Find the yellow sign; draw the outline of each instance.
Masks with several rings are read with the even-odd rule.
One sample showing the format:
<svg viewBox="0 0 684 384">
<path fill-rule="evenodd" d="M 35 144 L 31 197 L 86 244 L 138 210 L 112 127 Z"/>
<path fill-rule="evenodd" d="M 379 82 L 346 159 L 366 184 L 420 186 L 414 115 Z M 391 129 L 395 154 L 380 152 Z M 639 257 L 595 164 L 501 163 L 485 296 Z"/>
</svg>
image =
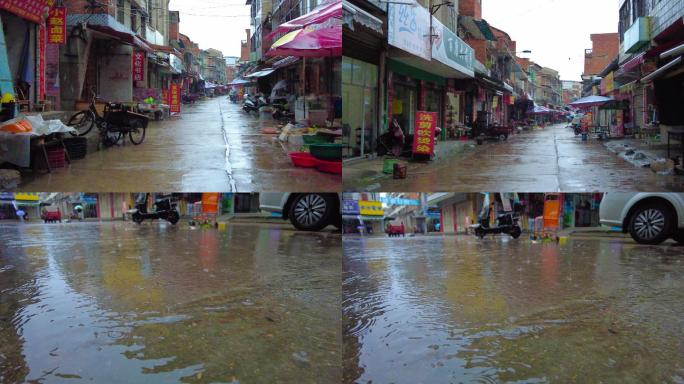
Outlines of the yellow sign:
<svg viewBox="0 0 684 384">
<path fill-rule="evenodd" d="M 384 210 L 381 202 L 373 201 L 359 201 L 359 207 L 361 215 L 372 216 L 384 216 Z"/>
<path fill-rule="evenodd" d="M 40 201 L 40 193 L 14 193 L 14 199 L 18 201 Z"/>
</svg>

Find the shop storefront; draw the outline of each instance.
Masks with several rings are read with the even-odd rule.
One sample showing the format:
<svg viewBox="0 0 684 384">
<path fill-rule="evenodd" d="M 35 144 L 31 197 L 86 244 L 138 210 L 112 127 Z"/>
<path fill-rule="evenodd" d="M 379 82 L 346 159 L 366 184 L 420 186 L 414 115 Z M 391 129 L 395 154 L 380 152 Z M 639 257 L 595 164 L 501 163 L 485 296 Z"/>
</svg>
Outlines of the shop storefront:
<svg viewBox="0 0 684 384">
<path fill-rule="evenodd" d="M 438 119 L 437 126 L 441 127 L 445 110 L 443 101 L 446 79 L 401 62 L 388 58 L 387 96 L 390 120 L 397 119 L 405 135 L 413 134 L 414 130 L 416 111 L 421 110 L 437 113 Z"/>
<path fill-rule="evenodd" d="M 414 134 L 416 111 L 436 112 L 436 126 L 442 129 L 441 139 L 455 139 L 461 137 L 465 131 L 466 105 L 463 89 L 456 89 L 455 80 L 472 79 L 474 75 L 474 50 L 421 6 L 411 8 L 407 5 L 392 4 L 388 5 L 388 42 L 390 46 L 386 63 L 386 104 L 388 120 L 383 129 L 386 133 L 392 120 L 396 119 L 405 135 Z M 415 14 L 415 22 L 407 26 L 406 18 L 401 16 L 409 11 Z M 428 36 L 436 36 L 432 40 Z"/>
<path fill-rule="evenodd" d="M 18 4 L 11 2 L 0 2 L 0 31 L 3 35 L 4 46 L 0 45 L 0 94 L 12 94 L 22 109 L 28 110 L 37 102 L 45 99 L 45 64 L 44 60 L 47 40 L 47 32 L 43 13 L 49 2 L 45 0 L 36 0 L 32 1 L 25 1 Z"/>
<path fill-rule="evenodd" d="M 364 61 L 343 56 L 342 61 L 342 122 L 344 129 L 350 131 L 345 135 L 350 152 L 347 156 L 355 157 L 364 155 L 373 152 L 374 136 L 375 129 L 378 125 L 377 119 L 378 91 L 378 66 Z"/>
</svg>

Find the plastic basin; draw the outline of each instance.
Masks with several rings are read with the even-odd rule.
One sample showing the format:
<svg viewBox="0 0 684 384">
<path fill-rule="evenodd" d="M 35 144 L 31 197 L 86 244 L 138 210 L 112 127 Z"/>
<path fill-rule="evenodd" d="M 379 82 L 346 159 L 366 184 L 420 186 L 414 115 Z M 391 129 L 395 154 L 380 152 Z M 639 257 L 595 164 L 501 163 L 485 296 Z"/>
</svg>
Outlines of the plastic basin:
<svg viewBox="0 0 684 384">
<path fill-rule="evenodd" d="M 315 159 L 315 164 L 317 169 L 322 172 L 336 174 L 342 174 L 342 161 L 328 161 L 319 159 Z"/>
<path fill-rule="evenodd" d="M 316 166 L 315 158 L 309 153 L 305 152 L 294 152 L 288 154 L 293 164 L 297 167 L 312 168 Z"/>
<path fill-rule="evenodd" d="M 304 144 L 325 144 L 330 143 L 330 139 L 324 136 L 316 135 L 303 135 L 303 140 Z"/>
<path fill-rule="evenodd" d="M 311 144 L 309 147 L 311 155 L 317 159 L 334 161 L 335 160 L 342 160 L 342 150 L 343 146 L 340 144 Z"/>
</svg>

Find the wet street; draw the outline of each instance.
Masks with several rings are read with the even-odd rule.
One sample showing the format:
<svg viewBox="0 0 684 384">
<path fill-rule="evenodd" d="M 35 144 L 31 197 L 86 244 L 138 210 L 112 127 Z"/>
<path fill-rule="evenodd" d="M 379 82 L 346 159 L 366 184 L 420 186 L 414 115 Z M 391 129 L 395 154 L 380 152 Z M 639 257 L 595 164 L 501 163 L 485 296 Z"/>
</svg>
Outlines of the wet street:
<svg viewBox="0 0 684 384">
<path fill-rule="evenodd" d="M 275 123 L 270 117 L 261 122 L 255 114 L 247 115 L 241 108 L 241 104 L 231 104 L 224 95 L 191 105 L 184 105 L 181 117 L 173 117 L 161 122 L 150 121 L 145 140 L 140 146 L 133 146 L 128 139 L 125 145 L 89 153 L 85 159 L 76 160 L 65 168 L 56 170 L 51 174 L 41 172 L 37 176 L 26 172 L 20 189 L 26 191 L 38 191 L 127 192 L 133 190 L 162 190 L 180 192 L 205 191 L 338 191 L 341 186 L 341 176 L 319 172 L 314 169 L 295 168 L 291 163 L 285 147 L 271 135 L 261 134 L 262 126 L 273 127 Z"/>
<path fill-rule="evenodd" d="M 656 246 L 640 246 L 627 239 L 571 239 L 564 245 L 533 243 L 523 235 L 518 241 L 505 237 L 488 237 L 482 240 L 464 236 L 449 237 L 381 238 L 344 238 L 343 324 L 345 383 L 405 383 L 586 382 L 590 376 L 592 382 L 684 382 L 684 252 L 672 243 Z"/>
<path fill-rule="evenodd" d="M 597 139 L 584 143 L 564 124 L 547 127 L 542 130 L 525 132 L 514 136 L 503 142 L 490 141 L 471 150 L 438 159 L 430 164 L 409 165 L 408 179 L 394 181 L 391 176 L 376 180 L 343 178 L 345 190 L 364 190 L 370 187 L 382 191 L 454 191 L 516 190 L 533 192 L 570 191 L 611 191 L 615 190 L 632 191 L 684 191 L 684 176 L 660 176 L 645 168 L 638 168 L 608 151 Z"/>
<path fill-rule="evenodd" d="M 192 229 L 182 222 L 175 226 L 154 222 L 141 225 L 118 223 L 97 223 L 0 225 L 0 383 L 41 382 L 163 383 L 170 382 L 201 383 L 296 383 L 341 382 L 341 333 L 340 310 L 341 236 L 332 232 L 308 233 L 297 232 L 288 226 L 228 225 L 226 230 Z"/>
</svg>

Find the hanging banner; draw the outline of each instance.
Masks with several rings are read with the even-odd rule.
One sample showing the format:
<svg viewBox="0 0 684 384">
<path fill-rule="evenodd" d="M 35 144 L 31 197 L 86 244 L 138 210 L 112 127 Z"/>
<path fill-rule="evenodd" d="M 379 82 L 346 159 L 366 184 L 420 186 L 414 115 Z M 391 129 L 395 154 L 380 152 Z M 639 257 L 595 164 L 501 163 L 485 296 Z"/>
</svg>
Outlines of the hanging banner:
<svg viewBox="0 0 684 384">
<path fill-rule="evenodd" d="M 46 58 L 47 28 L 42 24 L 39 29 L 39 54 L 38 77 L 38 100 L 42 101 L 45 100 L 46 82 Z"/>
<path fill-rule="evenodd" d="M 46 0 L 0 0 L 0 8 L 8 11 L 22 18 L 37 24 L 42 24 L 44 11 L 46 7 L 53 3 Z"/>
<path fill-rule="evenodd" d="M 67 11 L 65 7 L 55 7 L 50 9 L 47 22 L 48 28 L 48 43 L 53 44 L 57 44 L 62 45 L 66 43 L 66 17 Z"/>
<path fill-rule="evenodd" d="M 181 111 L 180 100 L 181 102 L 180 87 L 178 84 L 173 83 L 170 87 L 169 92 L 169 99 L 170 113 L 180 113 Z"/>
<path fill-rule="evenodd" d="M 132 61 L 133 59 L 132 65 L 133 81 L 143 81 L 144 79 L 145 56 L 145 52 L 141 51 L 134 51 L 132 57 Z"/>
<path fill-rule="evenodd" d="M 413 155 L 430 155 L 434 154 L 435 134 L 437 119 L 437 112 L 417 111 L 416 114 L 414 139 L 413 144 Z"/>
<path fill-rule="evenodd" d="M 429 35 L 430 19 L 430 15 L 427 9 L 416 3 L 411 5 L 403 4 L 394 4 L 390 3 L 388 6 L 387 16 L 388 20 L 388 43 L 391 45 L 428 60 L 432 59 Z"/>
</svg>

